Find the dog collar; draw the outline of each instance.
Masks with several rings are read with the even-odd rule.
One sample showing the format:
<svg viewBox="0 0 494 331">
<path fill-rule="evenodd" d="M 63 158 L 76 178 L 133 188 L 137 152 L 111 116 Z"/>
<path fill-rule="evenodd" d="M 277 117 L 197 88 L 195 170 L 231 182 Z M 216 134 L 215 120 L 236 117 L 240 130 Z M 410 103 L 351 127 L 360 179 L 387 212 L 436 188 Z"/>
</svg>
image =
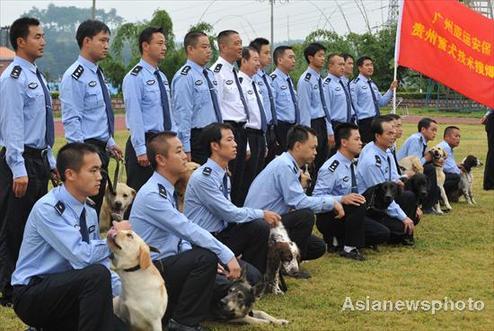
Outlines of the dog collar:
<svg viewBox="0 0 494 331">
<path fill-rule="evenodd" d="M 140 265 L 139 264 L 135 266 L 130 268 L 124 269 L 123 270 L 123 271 L 128 272 L 132 272 L 136 271 L 140 269 Z"/>
</svg>

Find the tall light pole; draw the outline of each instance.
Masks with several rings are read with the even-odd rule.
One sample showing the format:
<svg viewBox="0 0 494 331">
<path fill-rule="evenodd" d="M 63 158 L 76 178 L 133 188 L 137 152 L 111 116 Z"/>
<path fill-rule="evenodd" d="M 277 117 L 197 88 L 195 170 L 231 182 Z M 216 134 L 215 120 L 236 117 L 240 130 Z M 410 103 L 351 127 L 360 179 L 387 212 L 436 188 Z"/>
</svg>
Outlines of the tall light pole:
<svg viewBox="0 0 494 331">
<path fill-rule="evenodd" d="M 271 47 L 274 47 L 274 9 L 273 11 L 274 5 L 274 1 L 276 0 L 270 0 L 270 10 L 271 8 L 270 21 L 271 39 L 270 41 L 271 43 Z"/>
<path fill-rule="evenodd" d="M 95 20 L 96 16 L 96 0 L 92 0 L 92 19 Z"/>
</svg>

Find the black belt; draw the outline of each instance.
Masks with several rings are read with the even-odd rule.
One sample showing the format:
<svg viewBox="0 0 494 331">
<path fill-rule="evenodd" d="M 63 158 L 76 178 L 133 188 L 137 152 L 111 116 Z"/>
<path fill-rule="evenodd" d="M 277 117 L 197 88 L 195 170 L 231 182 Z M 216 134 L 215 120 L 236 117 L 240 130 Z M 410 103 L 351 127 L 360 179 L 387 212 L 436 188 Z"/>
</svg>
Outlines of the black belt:
<svg viewBox="0 0 494 331">
<path fill-rule="evenodd" d="M 106 149 L 107 142 L 104 142 L 100 140 L 92 138 L 89 139 L 84 140 L 84 142 L 88 144 L 94 145 L 100 149 L 101 150 L 105 151 Z"/>
<path fill-rule="evenodd" d="M 294 122 L 292 123 L 285 121 L 278 120 L 278 124 L 291 125 L 295 125 L 296 123 Z"/>
<path fill-rule="evenodd" d="M 247 133 L 250 133 L 263 135 L 265 133 L 260 129 L 247 128 L 245 129 Z"/>
<path fill-rule="evenodd" d="M 35 158 L 42 159 L 46 157 L 47 155 L 48 149 L 38 149 L 26 146 L 24 146 L 23 158 L 24 157 Z M 2 155 L 6 154 L 6 147 L 3 147 L 0 152 Z"/>
<path fill-rule="evenodd" d="M 243 128 L 246 123 L 245 121 L 243 122 L 238 122 L 227 120 L 225 120 L 224 123 L 226 123 L 234 127 L 236 127 Z"/>
<path fill-rule="evenodd" d="M 324 120 L 327 118 L 324 116 L 323 117 L 315 118 L 316 119 L 311 119 L 311 121 L 315 121 Z"/>
</svg>

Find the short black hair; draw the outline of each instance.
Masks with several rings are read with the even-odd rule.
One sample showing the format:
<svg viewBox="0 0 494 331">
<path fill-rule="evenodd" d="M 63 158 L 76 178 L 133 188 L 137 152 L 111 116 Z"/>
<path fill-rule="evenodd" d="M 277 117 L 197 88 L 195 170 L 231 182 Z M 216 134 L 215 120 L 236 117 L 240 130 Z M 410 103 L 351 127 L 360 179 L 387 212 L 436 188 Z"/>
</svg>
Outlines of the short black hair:
<svg viewBox="0 0 494 331">
<path fill-rule="evenodd" d="M 249 60 L 251 56 L 251 52 L 259 53 L 258 52 L 256 48 L 249 46 L 242 48 L 242 54 L 241 59 L 237 60 L 237 64 L 240 69 L 242 61 L 243 60 L 249 61 L 247 60 Z"/>
<path fill-rule="evenodd" d="M 80 170 L 83 164 L 84 155 L 93 153 L 98 154 L 98 149 L 93 145 L 85 143 L 77 142 L 69 143 L 63 146 L 59 151 L 57 156 L 56 165 L 62 181 L 63 183 L 65 180 L 65 171 L 69 169 L 73 170 L 77 172 Z"/>
<path fill-rule="evenodd" d="M 160 33 L 164 35 L 164 31 L 162 27 L 147 27 L 140 33 L 138 41 L 139 43 L 139 50 L 141 55 L 143 54 L 143 50 L 142 45 L 143 42 L 147 42 L 148 44 L 151 42 L 154 33 Z"/>
<path fill-rule="evenodd" d="M 262 46 L 269 45 L 270 43 L 267 39 L 260 37 L 257 38 L 250 42 L 249 46 L 252 47 L 254 47 L 260 54 Z"/>
<path fill-rule="evenodd" d="M 438 122 L 433 119 L 425 117 L 426 118 L 422 118 L 418 123 L 418 132 L 420 132 L 422 128 L 428 129 L 431 124 L 431 123 L 435 123 L 438 124 L 436 123 Z"/>
<path fill-rule="evenodd" d="M 443 137 L 445 137 L 450 134 L 451 131 L 456 130 L 460 130 L 460 128 L 456 126 L 447 126 L 444 131 Z"/>
<path fill-rule="evenodd" d="M 273 57 L 274 63 L 276 67 L 278 64 L 278 59 L 282 56 L 283 56 L 286 50 L 290 50 L 293 48 L 290 46 L 282 45 L 284 46 L 279 46 L 274 50 Z"/>
<path fill-rule="evenodd" d="M 84 20 L 79 26 L 76 32 L 76 38 L 79 48 L 82 49 L 84 39 L 87 37 L 92 38 L 101 32 L 106 32 L 110 34 L 111 33 L 109 27 L 104 23 L 98 20 Z"/>
<path fill-rule="evenodd" d="M 341 123 L 334 128 L 335 146 L 336 149 L 339 149 L 341 146 L 341 140 L 344 139 L 348 140 L 352 134 L 352 130 L 359 130 L 358 126 L 353 123 Z"/>
<path fill-rule="evenodd" d="M 295 125 L 288 130 L 287 137 L 287 149 L 291 151 L 294 147 L 296 142 L 304 143 L 305 142 L 309 139 L 309 134 L 314 135 L 312 136 L 317 136 L 317 134 L 315 130 L 307 126 L 301 125 Z"/>
<path fill-rule="evenodd" d="M 371 57 L 367 56 L 363 56 L 359 58 L 356 63 L 358 67 L 361 67 L 364 63 L 365 60 L 370 60 L 371 62 L 375 62 L 374 61 Z"/>
<path fill-rule="evenodd" d="M 383 126 L 382 124 L 391 122 L 395 120 L 388 116 L 377 116 L 372 120 L 371 125 L 371 131 L 373 135 L 373 139 L 375 142 L 375 135 L 377 134 L 381 135 L 384 131 Z"/>
<path fill-rule="evenodd" d="M 217 38 L 218 48 L 221 44 L 225 43 L 226 39 L 230 37 L 231 35 L 235 34 L 239 34 L 237 31 L 233 30 L 223 30 L 225 31 L 221 31 L 218 35 Z"/>
<path fill-rule="evenodd" d="M 350 58 L 353 60 L 355 60 L 353 56 L 351 54 L 347 53 L 341 53 L 341 55 L 343 58 L 346 63 L 346 61 L 349 57 Z"/>
<path fill-rule="evenodd" d="M 198 40 L 201 37 L 207 37 L 206 33 L 198 31 L 191 31 L 186 34 L 184 38 L 184 47 L 186 54 L 188 46 L 195 47 L 197 46 Z"/>
<path fill-rule="evenodd" d="M 40 24 L 39 20 L 35 18 L 29 17 L 23 17 L 14 21 L 10 27 L 9 38 L 10 38 L 10 42 L 14 50 L 17 51 L 18 47 L 17 43 L 17 39 L 20 38 L 27 39 L 29 32 L 29 26 L 39 26 Z"/>
<path fill-rule="evenodd" d="M 402 118 L 397 114 L 395 113 L 390 113 L 386 115 L 385 116 L 389 117 L 394 120 L 397 120 Z"/>
<path fill-rule="evenodd" d="M 321 50 L 326 51 L 326 49 L 322 44 L 316 42 L 309 44 L 304 50 L 304 57 L 307 63 L 309 63 L 309 56 L 315 56 L 315 54 Z"/>
<path fill-rule="evenodd" d="M 329 55 L 328 53 L 327 60 L 327 65 L 331 64 L 332 63 L 332 59 L 335 57 L 341 57 L 343 56 L 339 53 L 330 53 Z"/>
<path fill-rule="evenodd" d="M 157 133 L 151 137 L 148 141 L 146 145 L 146 150 L 147 156 L 153 170 L 157 169 L 156 155 L 160 154 L 166 157 L 168 154 L 168 147 L 169 149 L 168 139 L 172 138 L 177 136 L 177 133 L 170 131 L 165 131 Z"/>
<path fill-rule="evenodd" d="M 233 128 L 230 124 L 226 123 L 211 123 L 205 127 L 202 131 L 200 136 L 200 140 L 202 145 L 206 150 L 210 157 L 212 153 L 211 143 L 215 142 L 219 144 L 221 140 L 222 136 L 221 130 L 231 130 L 233 133 Z"/>
</svg>

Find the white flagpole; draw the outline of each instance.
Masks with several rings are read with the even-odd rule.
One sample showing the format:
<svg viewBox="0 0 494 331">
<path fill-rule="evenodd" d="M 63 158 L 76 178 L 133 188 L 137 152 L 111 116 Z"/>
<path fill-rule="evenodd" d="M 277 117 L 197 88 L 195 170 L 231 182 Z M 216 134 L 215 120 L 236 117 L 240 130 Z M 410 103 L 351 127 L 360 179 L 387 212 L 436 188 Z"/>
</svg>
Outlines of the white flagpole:
<svg viewBox="0 0 494 331">
<path fill-rule="evenodd" d="M 398 62 L 401 34 L 401 29 L 403 10 L 404 0 L 400 1 L 399 11 L 399 15 L 397 25 L 397 27 L 395 45 L 394 63 L 394 67 L 393 80 L 397 80 L 397 72 Z M 395 114 L 396 112 L 396 88 L 394 88 L 393 91 L 393 102 L 392 113 Z"/>
</svg>

